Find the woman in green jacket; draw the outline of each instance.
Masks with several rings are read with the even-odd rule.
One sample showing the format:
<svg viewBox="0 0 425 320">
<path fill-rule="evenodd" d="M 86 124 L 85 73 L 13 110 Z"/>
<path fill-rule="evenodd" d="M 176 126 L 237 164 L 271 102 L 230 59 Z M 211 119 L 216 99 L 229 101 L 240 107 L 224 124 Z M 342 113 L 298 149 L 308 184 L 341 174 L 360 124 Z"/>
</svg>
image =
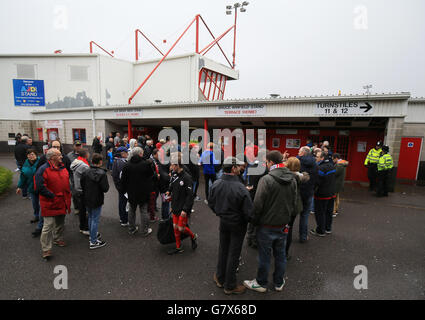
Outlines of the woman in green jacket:
<svg viewBox="0 0 425 320">
<path fill-rule="evenodd" d="M 30 223 L 34 223 L 39 221 L 40 213 L 40 209 L 38 192 L 35 190 L 34 179 L 38 163 L 40 158 L 37 155 L 37 151 L 33 149 L 28 149 L 27 154 L 27 159 L 24 164 L 21 170 L 20 178 L 18 184 L 16 192 L 17 194 L 21 193 L 22 189 L 27 189 L 31 199 L 34 211 L 34 218 Z"/>
</svg>

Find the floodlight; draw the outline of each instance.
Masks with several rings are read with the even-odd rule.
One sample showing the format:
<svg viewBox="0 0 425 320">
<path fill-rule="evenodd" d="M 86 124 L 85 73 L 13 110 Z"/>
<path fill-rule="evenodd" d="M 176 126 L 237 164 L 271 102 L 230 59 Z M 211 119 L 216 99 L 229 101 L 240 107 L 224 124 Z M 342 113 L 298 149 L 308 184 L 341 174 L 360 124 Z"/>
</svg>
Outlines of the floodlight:
<svg viewBox="0 0 425 320">
<path fill-rule="evenodd" d="M 246 9 L 242 7 L 240 10 L 240 12 L 246 12 Z"/>
<path fill-rule="evenodd" d="M 227 10 L 231 10 L 232 8 L 232 6 L 231 5 L 227 5 L 226 8 Z"/>
<path fill-rule="evenodd" d="M 231 15 L 232 13 L 232 11 L 226 11 L 227 16 L 228 15 Z"/>
<path fill-rule="evenodd" d="M 242 5 L 239 3 L 235 3 L 234 6 L 236 8 L 238 8 Z"/>
<path fill-rule="evenodd" d="M 242 3 L 242 6 L 246 6 L 249 5 L 249 2 L 245 1 Z"/>
</svg>

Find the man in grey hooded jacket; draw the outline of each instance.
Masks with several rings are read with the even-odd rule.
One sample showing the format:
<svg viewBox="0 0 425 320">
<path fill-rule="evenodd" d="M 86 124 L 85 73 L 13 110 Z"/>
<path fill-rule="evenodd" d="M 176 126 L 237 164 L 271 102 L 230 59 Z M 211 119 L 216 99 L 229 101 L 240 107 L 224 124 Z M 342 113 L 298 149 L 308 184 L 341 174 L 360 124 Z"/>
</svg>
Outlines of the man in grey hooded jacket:
<svg viewBox="0 0 425 320">
<path fill-rule="evenodd" d="M 79 152 L 79 156 L 72 162 L 70 168 L 73 175 L 74 186 L 73 191 L 73 196 L 75 203 L 76 207 L 79 211 L 80 228 L 80 232 L 85 235 L 89 235 L 87 212 L 84 204 L 81 183 L 81 177 L 83 173 L 89 169 L 88 159 L 89 155 L 88 151 L 82 148 Z"/>
<path fill-rule="evenodd" d="M 257 232 L 258 258 L 259 264 L 256 278 L 252 280 L 245 280 L 244 285 L 249 289 L 266 293 L 272 250 L 275 262 L 275 270 L 273 275 L 274 289 L 281 292 L 285 284 L 284 277 L 286 265 L 286 240 L 289 229 L 288 225 L 291 219 L 291 215 L 296 214 L 297 196 L 296 198 L 297 183 L 294 176 L 289 169 L 284 166 L 282 153 L 275 150 L 270 152 L 266 156 L 266 162 L 269 173 L 260 179 L 254 201 L 254 211 L 253 224 L 257 226 Z"/>
</svg>

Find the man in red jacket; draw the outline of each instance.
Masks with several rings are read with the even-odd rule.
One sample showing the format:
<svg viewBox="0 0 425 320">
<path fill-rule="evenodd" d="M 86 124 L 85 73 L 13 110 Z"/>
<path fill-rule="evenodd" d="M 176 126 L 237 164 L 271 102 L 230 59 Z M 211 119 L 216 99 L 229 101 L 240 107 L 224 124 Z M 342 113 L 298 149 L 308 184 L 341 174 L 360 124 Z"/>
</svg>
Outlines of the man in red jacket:
<svg viewBox="0 0 425 320">
<path fill-rule="evenodd" d="M 52 148 L 46 153 L 47 162 L 37 170 L 35 178 L 36 187 L 40 195 L 40 200 L 41 214 L 44 219 L 44 224 L 40 240 L 43 253 L 42 254 L 43 259 L 47 259 L 52 256 L 51 250 L 53 244 L 62 247 L 66 246 L 63 240 L 63 232 L 66 213 L 70 213 L 71 203 L 71 195 L 69 179 L 69 174 L 62 162 L 62 155 L 59 150 Z"/>
</svg>

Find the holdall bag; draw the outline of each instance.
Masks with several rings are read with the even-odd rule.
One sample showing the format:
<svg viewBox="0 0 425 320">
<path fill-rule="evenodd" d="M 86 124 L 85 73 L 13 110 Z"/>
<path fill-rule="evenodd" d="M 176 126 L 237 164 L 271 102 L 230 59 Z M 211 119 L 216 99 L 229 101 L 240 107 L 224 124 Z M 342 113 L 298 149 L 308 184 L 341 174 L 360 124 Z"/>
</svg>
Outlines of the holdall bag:
<svg viewBox="0 0 425 320">
<path fill-rule="evenodd" d="M 169 244 L 174 243 L 176 242 L 174 232 L 172 217 L 170 216 L 167 220 L 163 220 L 159 222 L 157 234 L 158 241 L 162 244 Z M 190 236 L 182 232 L 181 236 L 181 240 L 182 240 Z M 186 227 L 189 227 L 188 223 Z"/>
</svg>

